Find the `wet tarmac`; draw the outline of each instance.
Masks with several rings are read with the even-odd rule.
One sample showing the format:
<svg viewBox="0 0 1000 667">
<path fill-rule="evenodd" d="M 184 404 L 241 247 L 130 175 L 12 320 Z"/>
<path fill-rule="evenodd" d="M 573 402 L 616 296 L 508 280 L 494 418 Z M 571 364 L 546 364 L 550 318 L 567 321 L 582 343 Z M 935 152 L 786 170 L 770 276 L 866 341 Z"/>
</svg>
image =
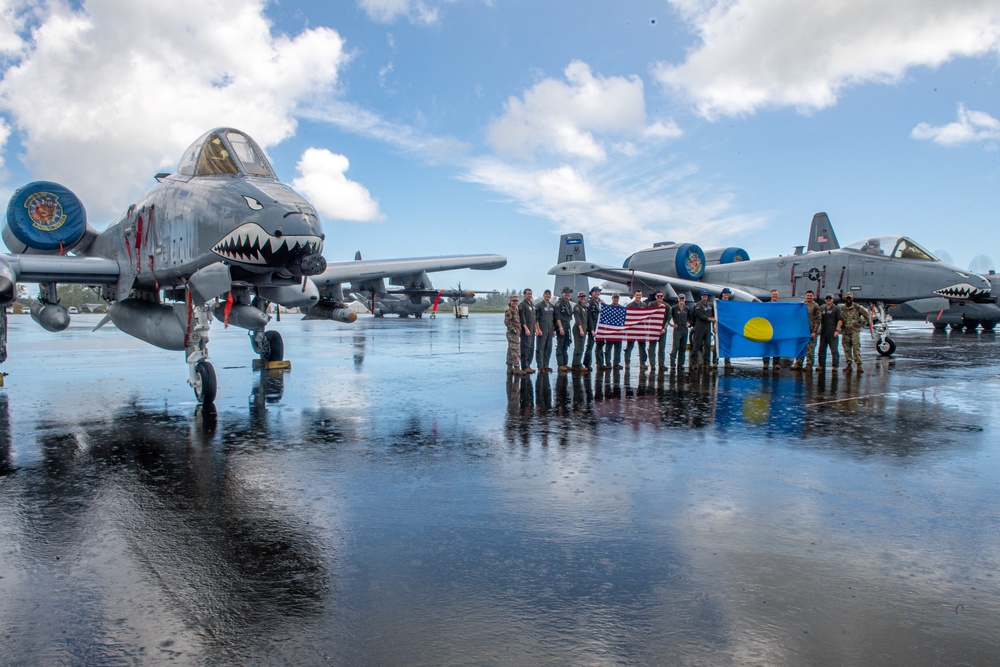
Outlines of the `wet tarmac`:
<svg viewBox="0 0 1000 667">
<path fill-rule="evenodd" d="M 213 327 L 211 349 L 220 384 L 216 415 L 197 409 L 180 355 L 153 349 L 108 327 L 91 334 L 96 317 L 80 315 L 63 335 L 45 333 L 27 318 L 12 316 L 6 386 L 0 393 L 0 665 L 51 665 L 991 665 L 1000 662 L 1000 454 L 1000 342 L 994 334 L 934 333 L 925 325 L 899 326 L 895 359 L 878 361 L 869 340 L 863 376 L 763 375 L 754 359 L 728 375 L 563 377 L 536 375 L 508 386 L 503 371 L 505 343 L 500 315 L 476 315 L 467 320 L 362 320 L 350 326 L 285 318 L 278 324 L 293 371 L 268 377 L 251 371 L 249 342 L 242 330 Z"/>
</svg>

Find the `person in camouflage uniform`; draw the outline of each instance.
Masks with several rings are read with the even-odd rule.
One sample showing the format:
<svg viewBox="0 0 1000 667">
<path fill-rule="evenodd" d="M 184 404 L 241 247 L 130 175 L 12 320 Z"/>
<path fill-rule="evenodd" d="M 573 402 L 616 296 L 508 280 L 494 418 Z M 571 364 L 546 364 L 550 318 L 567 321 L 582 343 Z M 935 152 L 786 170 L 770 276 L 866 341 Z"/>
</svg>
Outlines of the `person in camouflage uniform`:
<svg viewBox="0 0 1000 667">
<path fill-rule="evenodd" d="M 805 295 L 805 303 L 807 311 L 807 320 L 810 332 L 810 338 L 806 349 L 804 358 L 797 358 L 791 369 L 796 371 L 800 370 L 811 371 L 813 367 L 816 344 L 819 333 L 821 318 L 821 308 L 814 298 L 814 291 L 808 290 Z M 803 360 L 806 362 L 803 367 Z"/>
<path fill-rule="evenodd" d="M 843 321 L 842 344 L 846 361 L 845 371 L 849 373 L 852 369 L 852 362 L 856 362 L 858 373 L 863 373 L 861 352 L 860 333 L 862 326 L 867 326 L 870 318 L 866 308 L 854 302 L 854 296 L 852 292 L 848 292 L 844 298 L 845 303 L 841 308 L 841 316 Z"/>
<path fill-rule="evenodd" d="M 506 336 L 508 345 L 507 352 L 507 369 L 509 374 L 520 375 L 524 374 L 521 368 L 520 347 L 521 324 L 518 309 L 518 297 L 516 293 L 511 295 L 508 308 L 505 312 L 504 320 L 506 328 Z"/>
</svg>

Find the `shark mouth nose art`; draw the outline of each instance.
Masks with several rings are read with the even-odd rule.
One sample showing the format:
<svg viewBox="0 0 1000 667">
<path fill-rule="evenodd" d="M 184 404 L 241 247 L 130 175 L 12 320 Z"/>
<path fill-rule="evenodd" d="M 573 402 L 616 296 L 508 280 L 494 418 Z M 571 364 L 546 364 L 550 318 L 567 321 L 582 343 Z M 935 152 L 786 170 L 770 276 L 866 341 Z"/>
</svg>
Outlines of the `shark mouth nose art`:
<svg viewBox="0 0 1000 667">
<path fill-rule="evenodd" d="M 982 295 L 988 295 L 991 290 L 978 288 L 968 283 L 960 283 L 934 291 L 935 294 L 949 298 L 966 299 Z"/>
<path fill-rule="evenodd" d="M 245 223 L 230 233 L 212 248 L 215 253 L 226 259 L 247 264 L 263 266 L 285 266 L 305 255 L 318 254 L 322 252 L 322 239 L 314 235 L 271 235 L 256 223 Z"/>
</svg>

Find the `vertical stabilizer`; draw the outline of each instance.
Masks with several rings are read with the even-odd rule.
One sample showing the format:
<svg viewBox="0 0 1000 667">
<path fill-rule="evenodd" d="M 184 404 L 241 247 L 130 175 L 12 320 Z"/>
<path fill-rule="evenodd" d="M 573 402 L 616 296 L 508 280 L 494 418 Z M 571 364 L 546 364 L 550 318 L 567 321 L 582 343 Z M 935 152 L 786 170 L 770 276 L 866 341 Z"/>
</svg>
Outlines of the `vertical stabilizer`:
<svg viewBox="0 0 1000 667">
<path fill-rule="evenodd" d="M 556 264 L 573 261 L 582 261 L 586 260 L 583 235 L 579 233 L 564 234 L 560 238 Z M 553 295 L 558 298 L 563 288 L 568 285 L 575 295 L 578 291 L 589 292 L 589 281 L 586 276 L 578 275 L 557 275 L 554 282 Z"/>
<path fill-rule="evenodd" d="M 840 247 L 828 215 L 824 212 L 814 214 L 812 221 L 807 251 L 811 252 L 816 251 L 826 251 L 836 249 Z"/>
</svg>

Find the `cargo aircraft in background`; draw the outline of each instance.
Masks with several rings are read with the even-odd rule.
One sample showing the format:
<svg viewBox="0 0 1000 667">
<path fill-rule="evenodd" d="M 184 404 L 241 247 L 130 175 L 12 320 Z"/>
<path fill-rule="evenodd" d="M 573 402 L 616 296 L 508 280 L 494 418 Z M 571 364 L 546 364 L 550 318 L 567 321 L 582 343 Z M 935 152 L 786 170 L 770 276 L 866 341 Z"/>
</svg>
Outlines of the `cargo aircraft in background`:
<svg viewBox="0 0 1000 667">
<path fill-rule="evenodd" d="M 205 133 L 185 151 L 175 172 L 156 174 L 157 183 L 103 232 L 88 225 L 83 205 L 69 189 L 51 182 L 35 182 L 22 187 L 10 198 L 3 238 L 11 254 L 0 254 L 0 301 L 4 307 L 18 299 L 18 282 L 39 283 L 39 297 L 29 308 L 33 320 L 49 331 L 63 331 L 71 322 L 67 309 L 58 303 L 57 284 L 69 283 L 93 286 L 111 304 L 107 318 L 121 330 L 156 347 L 184 352 L 189 369 L 189 381 L 200 403 L 213 403 L 218 385 L 207 347 L 212 316 L 249 331 L 252 349 L 264 360 L 282 360 L 284 352 L 280 333 L 267 329 L 269 303 L 300 308 L 315 317 L 351 323 L 357 317 L 347 307 L 341 283 L 372 285 L 388 277 L 424 281 L 428 272 L 464 268 L 495 269 L 506 265 L 506 258 L 497 254 L 328 263 L 322 254 L 324 235 L 315 207 L 290 187 L 280 182 L 262 150 L 250 136 L 232 128 L 218 128 Z M 6 307 L 0 313 L 0 342 L 6 341 Z M 0 363 L 6 358 L 6 345 L 0 346 Z"/>
<path fill-rule="evenodd" d="M 962 304 L 972 304 L 1000 315 L 989 281 L 978 275 L 944 263 L 906 236 L 873 237 L 841 248 L 826 213 L 817 213 L 813 218 L 807 247 L 799 246 L 792 255 L 752 260 L 744 249 L 733 247 L 705 250 L 692 243 L 663 242 L 637 252 L 627 258 L 621 268 L 587 262 L 581 258 L 563 262 L 550 269 L 549 274 L 565 279 L 571 276 L 591 276 L 645 291 L 661 289 L 673 300 L 678 292 L 695 293 L 704 289 L 717 296 L 725 286 L 732 290 L 734 300 L 767 300 L 771 290 L 779 290 L 782 301 L 801 300 L 808 289 L 820 296 L 830 292 L 840 301 L 847 292 L 853 292 L 855 300 L 872 307 L 875 324 L 872 331 L 879 354 L 890 356 L 895 349 L 895 342 L 887 335 L 891 318 L 886 311 L 889 306 L 903 306 L 916 313 L 930 313 Z M 560 258 L 567 255 L 560 246 Z"/>
</svg>

